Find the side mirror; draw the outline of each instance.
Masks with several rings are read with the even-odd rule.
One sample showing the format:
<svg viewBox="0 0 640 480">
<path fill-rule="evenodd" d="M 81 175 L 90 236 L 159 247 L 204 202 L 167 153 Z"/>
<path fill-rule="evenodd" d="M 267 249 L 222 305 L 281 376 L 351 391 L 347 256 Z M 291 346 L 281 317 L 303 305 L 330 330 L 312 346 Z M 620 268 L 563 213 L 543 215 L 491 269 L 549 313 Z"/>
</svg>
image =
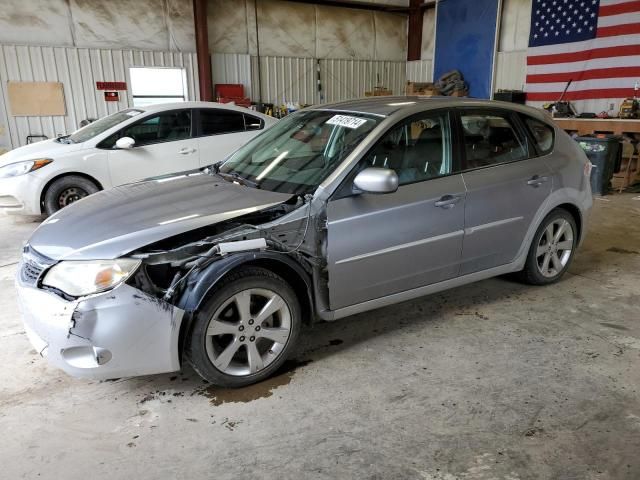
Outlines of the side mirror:
<svg viewBox="0 0 640 480">
<path fill-rule="evenodd" d="M 354 185 L 357 190 L 368 193 L 375 193 L 379 194 L 390 193 L 397 191 L 399 184 L 399 179 L 397 174 L 394 170 L 385 168 L 378 168 L 370 167 L 358 173 L 354 180 Z"/>
<path fill-rule="evenodd" d="M 133 138 L 129 137 L 123 137 L 119 139 L 118 139 L 115 144 L 118 149 L 128 149 L 132 148 L 135 144 L 135 140 Z"/>
</svg>

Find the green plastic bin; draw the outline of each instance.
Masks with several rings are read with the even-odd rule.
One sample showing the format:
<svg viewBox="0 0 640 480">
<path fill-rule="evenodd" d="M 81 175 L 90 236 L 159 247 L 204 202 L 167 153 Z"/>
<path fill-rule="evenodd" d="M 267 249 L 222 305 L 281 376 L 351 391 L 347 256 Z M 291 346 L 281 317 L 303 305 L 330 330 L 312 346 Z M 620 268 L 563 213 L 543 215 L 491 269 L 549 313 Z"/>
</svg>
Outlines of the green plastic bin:
<svg viewBox="0 0 640 480">
<path fill-rule="evenodd" d="M 575 139 L 586 154 L 593 166 L 590 181 L 593 195 L 606 195 L 610 189 L 612 176 L 619 167 L 622 151 L 621 137 L 612 135 L 603 138 L 599 138 L 594 136 L 586 136 L 576 137 Z"/>
</svg>

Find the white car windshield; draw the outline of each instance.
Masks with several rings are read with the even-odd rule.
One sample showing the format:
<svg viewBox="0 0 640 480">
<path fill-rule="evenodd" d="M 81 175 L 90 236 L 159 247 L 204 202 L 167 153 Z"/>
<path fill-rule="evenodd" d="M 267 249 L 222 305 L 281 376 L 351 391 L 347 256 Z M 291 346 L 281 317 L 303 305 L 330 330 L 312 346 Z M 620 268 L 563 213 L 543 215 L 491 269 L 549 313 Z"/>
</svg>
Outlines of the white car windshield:
<svg viewBox="0 0 640 480">
<path fill-rule="evenodd" d="M 142 110 L 134 109 L 127 109 L 102 118 L 79 129 L 67 137 L 62 137 L 70 143 L 82 143 L 89 140 L 119 124 L 143 112 Z"/>
<path fill-rule="evenodd" d="M 360 113 L 319 110 L 300 111 L 288 117 L 238 150 L 232 157 L 221 165 L 217 172 L 222 176 L 251 186 L 284 193 L 303 194 L 312 192 L 384 118 Z"/>
</svg>

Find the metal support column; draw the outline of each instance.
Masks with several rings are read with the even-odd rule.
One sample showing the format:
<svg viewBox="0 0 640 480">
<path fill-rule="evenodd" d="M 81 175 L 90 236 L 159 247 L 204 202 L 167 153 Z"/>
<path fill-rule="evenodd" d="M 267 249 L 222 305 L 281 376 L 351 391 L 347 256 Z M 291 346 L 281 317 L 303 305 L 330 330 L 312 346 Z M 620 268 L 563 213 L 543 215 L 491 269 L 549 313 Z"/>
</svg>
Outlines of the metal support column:
<svg viewBox="0 0 640 480">
<path fill-rule="evenodd" d="M 407 61 L 420 60 L 421 58 L 422 39 L 423 17 L 423 9 L 422 0 L 410 0 L 408 23 L 408 38 Z"/>
<path fill-rule="evenodd" d="M 211 64 L 208 41 L 207 8 L 207 0 L 193 0 L 194 18 L 196 46 L 198 72 L 200 95 L 200 100 L 205 101 L 213 101 L 213 90 Z"/>
</svg>

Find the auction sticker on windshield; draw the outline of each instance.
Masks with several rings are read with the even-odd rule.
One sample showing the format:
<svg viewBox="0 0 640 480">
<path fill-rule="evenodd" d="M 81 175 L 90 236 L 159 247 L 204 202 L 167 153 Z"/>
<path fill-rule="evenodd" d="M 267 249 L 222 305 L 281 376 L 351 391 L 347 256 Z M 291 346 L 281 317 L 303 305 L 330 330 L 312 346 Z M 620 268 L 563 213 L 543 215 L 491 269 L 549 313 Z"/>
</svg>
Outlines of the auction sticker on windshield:
<svg viewBox="0 0 640 480">
<path fill-rule="evenodd" d="M 335 115 L 326 122 L 326 124 L 335 125 L 352 129 L 356 129 L 365 123 L 368 120 L 360 118 L 347 115 Z"/>
</svg>

